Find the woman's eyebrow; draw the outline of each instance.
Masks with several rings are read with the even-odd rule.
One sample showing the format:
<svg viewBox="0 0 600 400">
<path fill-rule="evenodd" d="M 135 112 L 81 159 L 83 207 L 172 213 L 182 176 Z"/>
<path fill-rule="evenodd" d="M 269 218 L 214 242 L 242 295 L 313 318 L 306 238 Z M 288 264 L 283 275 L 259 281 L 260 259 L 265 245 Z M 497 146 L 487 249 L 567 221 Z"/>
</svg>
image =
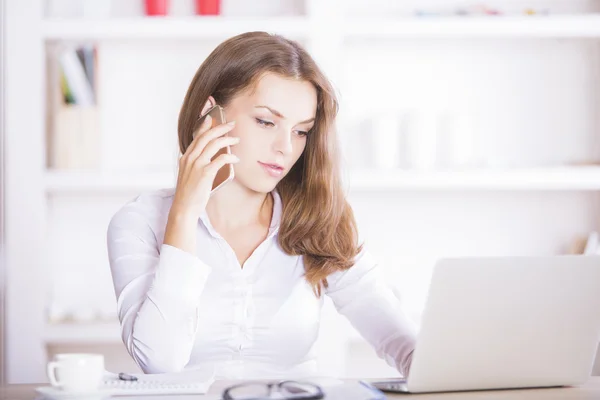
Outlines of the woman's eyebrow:
<svg viewBox="0 0 600 400">
<path fill-rule="evenodd" d="M 285 119 L 285 117 L 278 111 L 268 106 L 264 105 L 258 105 L 254 107 L 257 108 L 264 108 L 271 112 L 274 115 L 280 118 Z M 316 119 L 314 117 L 309 119 L 308 119 L 299 123 L 300 124 L 312 122 Z"/>
</svg>

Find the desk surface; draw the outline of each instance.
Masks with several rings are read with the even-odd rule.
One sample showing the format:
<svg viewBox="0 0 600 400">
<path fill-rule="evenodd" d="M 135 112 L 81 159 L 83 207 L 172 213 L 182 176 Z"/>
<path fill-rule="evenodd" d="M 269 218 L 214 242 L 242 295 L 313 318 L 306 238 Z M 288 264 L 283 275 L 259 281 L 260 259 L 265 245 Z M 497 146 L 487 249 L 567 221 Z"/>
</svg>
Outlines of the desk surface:
<svg viewBox="0 0 600 400">
<path fill-rule="evenodd" d="M 478 399 L 487 400 L 491 399 L 514 400 L 536 400 L 540 399 L 583 400 L 600 399 L 600 376 L 591 377 L 586 384 L 576 387 L 533 389 L 480 391 L 445 393 L 438 393 L 411 395 L 401 394 L 394 395 L 388 394 L 389 399 L 409 398 L 413 397 L 417 400 L 444 400 L 448 399 L 455 400 L 462 399 L 473 400 Z M 41 397 L 35 392 L 35 388 L 42 385 L 28 384 L 24 385 L 12 385 L 0 386 L 0 400 L 33 400 Z M 147 399 L 157 400 L 175 399 L 179 400 L 192 399 L 215 400 L 220 398 L 223 388 L 236 383 L 231 381 L 217 381 L 211 387 L 208 394 L 204 397 L 192 396 L 148 396 Z M 140 399 L 143 397 L 138 395 L 135 399 Z"/>
</svg>

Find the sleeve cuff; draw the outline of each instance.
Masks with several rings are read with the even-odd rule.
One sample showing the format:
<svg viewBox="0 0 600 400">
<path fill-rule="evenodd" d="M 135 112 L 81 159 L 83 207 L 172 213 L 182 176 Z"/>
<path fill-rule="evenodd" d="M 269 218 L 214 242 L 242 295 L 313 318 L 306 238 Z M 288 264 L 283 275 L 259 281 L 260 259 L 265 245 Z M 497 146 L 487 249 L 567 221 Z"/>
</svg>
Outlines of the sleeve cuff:
<svg viewBox="0 0 600 400">
<path fill-rule="evenodd" d="M 150 291 L 168 294 L 171 297 L 178 298 L 189 304 L 197 304 L 207 279 L 212 269 L 198 258 L 191 254 L 173 246 L 165 244 L 162 244 L 160 251 L 160 259 Z"/>
</svg>

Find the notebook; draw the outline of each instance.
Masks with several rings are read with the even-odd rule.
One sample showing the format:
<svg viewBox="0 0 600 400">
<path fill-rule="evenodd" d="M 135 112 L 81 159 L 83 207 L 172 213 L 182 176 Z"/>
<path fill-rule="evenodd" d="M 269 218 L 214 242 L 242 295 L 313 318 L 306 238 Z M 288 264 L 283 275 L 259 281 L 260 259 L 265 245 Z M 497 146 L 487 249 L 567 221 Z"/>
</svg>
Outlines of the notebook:
<svg viewBox="0 0 600 400">
<path fill-rule="evenodd" d="M 151 374 L 129 374 L 136 377 L 138 381 L 127 381 L 119 379 L 118 373 L 107 372 L 101 389 L 108 392 L 112 395 L 132 395 L 175 394 L 206 394 L 208 390 L 214 381 L 214 373 L 203 370 L 188 370 L 175 373 Z"/>
</svg>

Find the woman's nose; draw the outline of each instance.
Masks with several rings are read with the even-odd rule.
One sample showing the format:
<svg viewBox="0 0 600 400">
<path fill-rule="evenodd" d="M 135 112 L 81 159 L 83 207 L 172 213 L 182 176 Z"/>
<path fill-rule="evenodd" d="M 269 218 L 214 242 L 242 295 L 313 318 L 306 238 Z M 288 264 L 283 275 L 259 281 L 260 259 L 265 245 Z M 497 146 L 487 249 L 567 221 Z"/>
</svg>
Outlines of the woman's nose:
<svg viewBox="0 0 600 400">
<path fill-rule="evenodd" d="M 278 132 L 278 134 L 274 144 L 274 150 L 278 151 L 285 155 L 292 152 L 292 132 L 285 132 L 281 131 L 283 132 Z"/>
</svg>

